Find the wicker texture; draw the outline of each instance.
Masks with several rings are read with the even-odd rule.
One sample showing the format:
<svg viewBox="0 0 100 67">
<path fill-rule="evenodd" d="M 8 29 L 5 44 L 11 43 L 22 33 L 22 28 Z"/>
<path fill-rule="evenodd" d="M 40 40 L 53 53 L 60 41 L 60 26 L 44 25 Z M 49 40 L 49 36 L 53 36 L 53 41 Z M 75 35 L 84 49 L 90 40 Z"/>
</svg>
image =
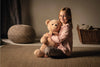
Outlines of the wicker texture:
<svg viewBox="0 0 100 67">
<path fill-rule="evenodd" d="M 100 30 L 85 30 L 79 29 L 79 25 L 78 24 L 77 29 L 80 41 L 81 42 L 84 44 L 100 44 Z"/>
<path fill-rule="evenodd" d="M 15 25 L 11 27 L 10 28 L 8 31 L 8 39 L 9 39 L 14 42 L 17 43 L 29 43 L 34 42 L 35 35 L 34 31 L 32 27 L 28 25 Z"/>
</svg>

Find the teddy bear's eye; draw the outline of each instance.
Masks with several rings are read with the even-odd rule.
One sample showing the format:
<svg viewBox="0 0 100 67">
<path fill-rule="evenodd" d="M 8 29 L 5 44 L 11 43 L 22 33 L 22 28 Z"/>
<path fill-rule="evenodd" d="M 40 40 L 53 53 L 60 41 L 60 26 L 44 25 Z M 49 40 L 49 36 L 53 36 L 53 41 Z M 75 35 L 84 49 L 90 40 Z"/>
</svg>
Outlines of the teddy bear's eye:
<svg viewBox="0 0 100 67">
<path fill-rule="evenodd" d="M 52 25 L 53 25 L 53 24 L 52 23 Z"/>
</svg>

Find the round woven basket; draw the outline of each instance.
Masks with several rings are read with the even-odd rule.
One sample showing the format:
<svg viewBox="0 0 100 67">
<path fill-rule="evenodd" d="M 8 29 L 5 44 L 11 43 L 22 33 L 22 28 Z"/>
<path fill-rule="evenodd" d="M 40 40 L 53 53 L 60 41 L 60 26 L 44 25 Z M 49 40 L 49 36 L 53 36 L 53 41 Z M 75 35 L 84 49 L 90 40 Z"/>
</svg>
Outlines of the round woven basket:
<svg viewBox="0 0 100 67">
<path fill-rule="evenodd" d="M 14 42 L 17 43 L 30 43 L 34 42 L 35 37 L 35 33 L 32 27 L 28 25 L 14 25 L 10 27 L 8 31 L 8 39 L 9 39 Z"/>
</svg>

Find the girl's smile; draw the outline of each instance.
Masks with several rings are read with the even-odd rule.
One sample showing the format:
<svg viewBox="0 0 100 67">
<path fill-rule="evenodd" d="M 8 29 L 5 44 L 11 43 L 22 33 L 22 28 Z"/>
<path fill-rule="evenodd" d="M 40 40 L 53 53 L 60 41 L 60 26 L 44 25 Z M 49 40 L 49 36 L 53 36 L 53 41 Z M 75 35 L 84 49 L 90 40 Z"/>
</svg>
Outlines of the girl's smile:
<svg viewBox="0 0 100 67">
<path fill-rule="evenodd" d="M 60 20 L 62 24 L 66 24 L 67 23 L 67 19 L 66 12 L 65 11 L 61 11 L 59 15 L 59 20 Z"/>
</svg>

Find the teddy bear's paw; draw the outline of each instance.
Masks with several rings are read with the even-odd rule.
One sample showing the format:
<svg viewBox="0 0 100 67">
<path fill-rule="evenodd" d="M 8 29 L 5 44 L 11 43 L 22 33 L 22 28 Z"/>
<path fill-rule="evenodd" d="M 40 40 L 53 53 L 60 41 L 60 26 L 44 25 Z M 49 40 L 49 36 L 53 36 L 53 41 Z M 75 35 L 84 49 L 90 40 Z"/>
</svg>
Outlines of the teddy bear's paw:
<svg viewBox="0 0 100 67">
<path fill-rule="evenodd" d="M 34 51 L 34 55 L 36 55 L 38 57 L 43 57 L 44 55 L 44 53 L 39 50 L 41 49 L 37 49 Z"/>
</svg>

